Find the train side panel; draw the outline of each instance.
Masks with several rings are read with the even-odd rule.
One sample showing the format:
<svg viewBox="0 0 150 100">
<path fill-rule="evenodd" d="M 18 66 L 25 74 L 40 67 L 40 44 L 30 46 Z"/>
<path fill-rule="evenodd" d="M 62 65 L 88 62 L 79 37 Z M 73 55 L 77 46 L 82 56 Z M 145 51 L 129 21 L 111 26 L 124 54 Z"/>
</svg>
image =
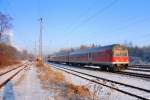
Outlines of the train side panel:
<svg viewBox="0 0 150 100">
<path fill-rule="evenodd" d="M 111 64 L 112 60 L 112 52 L 109 48 L 108 50 L 103 50 L 98 52 L 94 52 L 93 54 L 92 63 L 95 64 L 100 64 L 107 65 Z"/>
<path fill-rule="evenodd" d="M 76 54 L 74 55 L 69 55 L 69 63 L 78 63 L 87 64 L 88 62 L 88 54 Z"/>
</svg>

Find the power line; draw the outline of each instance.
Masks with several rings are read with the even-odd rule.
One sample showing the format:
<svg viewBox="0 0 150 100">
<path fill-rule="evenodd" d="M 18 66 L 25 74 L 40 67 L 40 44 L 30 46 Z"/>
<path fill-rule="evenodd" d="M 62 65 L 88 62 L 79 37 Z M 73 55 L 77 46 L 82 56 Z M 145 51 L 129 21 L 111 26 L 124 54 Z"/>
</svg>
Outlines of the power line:
<svg viewBox="0 0 150 100">
<path fill-rule="evenodd" d="M 96 1 L 96 2 L 92 3 L 90 7 L 87 8 L 84 12 L 79 15 L 76 19 L 79 20 L 85 16 L 85 14 L 89 13 L 90 11 L 93 7 L 94 6 L 98 3 L 97 2 L 97 0 Z M 70 27 L 66 28 L 65 32 L 67 32 L 69 28 L 71 28 L 78 22 L 74 21 L 76 22 L 73 22 L 69 25 L 68 26 Z"/>
<path fill-rule="evenodd" d="M 148 20 L 150 20 L 150 17 L 146 17 L 146 18 L 140 20 L 136 20 L 132 22 L 120 27 L 114 30 L 120 31 L 124 29 L 129 28 L 129 26 L 134 25 L 139 23 L 146 22 Z"/>
<path fill-rule="evenodd" d="M 124 29 L 129 28 L 129 26 L 134 25 L 138 23 L 147 22 L 145 21 L 150 20 L 150 17 L 146 17 L 146 18 L 140 20 L 136 20 L 123 26 L 116 29 L 117 30 L 112 33 L 116 33 L 123 30 Z M 135 41 L 141 42 L 147 38 L 148 40 L 149 35 L 150 37 L 149 33 L 145 34 L 137 37 L 137 36 L 136 34 L 136 38 L 140 38 L 139 37 L 141 38 Z M 134 32 L 135 33 L 131 32 L 134 34 L 134 33 L 137 34 L 137 31 L 136 33 Z M 135 19 L 136 19 L 136 18 L 135 17 Z M 145 40 L 145 42 L 146 42 L 146 41 Z M 147 42 L 148 42 L 148 41 L 147 40 Z"/>
<path fill-rule="evenodd" d="M 38 17 L 41 16 L 41 0 L 37 0 L 37 11 Z"/>
<path fill-rule="evenodd" d="M 112 2 L 107 5 L 103 8 L 99 10 L 94 14 L 90 16 L 84 20 L 78 25 L 71 30 L 71 32 L 77 29 L 88 22 L 89 21 L 91 20 L 98 15 L 102 13 L 113 6 L 115 4 L 119 1 L 117 0 L 113 0 Z"/>
</svg>

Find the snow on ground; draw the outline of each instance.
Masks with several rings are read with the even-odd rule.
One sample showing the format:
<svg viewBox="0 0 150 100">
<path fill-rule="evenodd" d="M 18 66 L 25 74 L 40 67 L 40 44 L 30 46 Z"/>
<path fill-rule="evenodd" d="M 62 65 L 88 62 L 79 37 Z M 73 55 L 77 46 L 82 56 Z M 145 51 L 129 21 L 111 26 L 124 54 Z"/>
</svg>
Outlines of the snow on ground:
<svg viewBox="0 0 150 100">
<path fill-rule="evenodd" d="M 111 80 L 112 80 L 123 83 L 128 84 L 134 86 L 143 88 L 148 89 L 150 90 L 150 81 L 145 80 L 137 78 L 135 78 L 128 76 L 116 74 L 107 72 L 95 71 L 93 71 L 85 69 L 70 67 L 69 68 L 77 71 L 81 71 L 81 72 L 93 75 L 104 78 Z M 143 96 L 148 95 L 150 98 L 150 95 L 148 93 L 142 92 L 136 92 L 138 94 Z M 119 88 L 123 89 L 122 88 L 131 92 L 132 90 L 134 94 L 135 93 L 135 90 L 133 89 L 126 89 L 126 87 L 120 87 L 119 85 Z M 58 66 L 63 67 L 67 67 L 64 65 L 59 65 L 55 64 Z M 80 83 L 85 83 L 83 82 L 82 82 Z M 77 82 L 76 80 L 75 82 Z M 116 86 L 118 87 L 118 85 Z"/>
<path fill-rule="evenodd" d="M 97 93 L 95 93 L 99 96 L 99 100 L 137 100 L 137 98 L 132 97 L 122 93 L 116 91 L 106 87 L 96 84 L 81 78 L 73 75 L 71 74 L 69 74 L 63 71 L 61 71 L 65 76 L 65 78 L 73 83 L 73 84 L 78 85 L 84 85 L 88 87 L 92 92 L 96 92 L 97 90 Z M 53 68 L 55 70 L 59 70 L 54 68 Z"/>
<path fill-rule="evenodd" d="M 141 68 L 131 67 L 127 69 L 134 70 L 140 70 L 149 71 L 150 73 L 150 68 Z"/>
<path fill-rule="evenodd" d="M 27 61 L 21 61 L 21 63 L 20 64 L 16 64 L 9 66 L 5 66 L 4 68 L 0 69 L 0 74 L 8 71 L 9 70 L 13 69 L 14 68 L 15 68 L 21 64 L 25 63 Z"/>
<path fill-rule="evenodd" d="M 18 71 L 24 67 L 21 67 L 8 73 L 4 75 L 0 76 L 0 84 L 1 84 L 7 80 L 7 79 L 13 75 Z"/>
<path fill-rule="evenodd" d="M 23 71 L 3 88 L 0 89 L 0 100 L 3 100 L 4 97 L 8 97 L 11 96 L 11 99 L 4 99 L 7 100 L 50 100 L 50 99 L 52 100 L 51 95 L 49 92 L 43 89 L 39 78 L 38 77 L 35 65 L 33 64 L 29 67 L 27 68 Z M 97 85 L 88 81 L 75 76 L 64 72 L 62 71 L 64 74 L 67 80 L 69 80 L 73 83 L 77 85 L 85 85 L 90 88 L 91 92 L 92 90 L 93 92 L 98 90 L 97 94 L 99 95 L 100 99 L 101 100 L 137 100 L 137 99 L 122 93 L 116 91 L 99 85 Z M 119 75 L 108 73 L 107 72 L 93 71 L 86 70 L 86 69 L 73 68 L 71 69 L 75 69 L 78 71 L 86 72 L 86 73 L 94 75 L 99 76 L 113 80 L 119 81 L 121 82 L 130 84 L 135 86 L 142 87 L 148 89 L 150 89 L 150 82 L 145 80 L 132 78 L 130 77 Z M 1 79 L 2 80 L 5 78 Z M 55 70 L 57 70 L 56 68 Z M 14 98 L 16 99 L 13 99 Z"/>
<path fill-rule="evenodd" d="M 12 81 L 8 82 L 5 87 L 3 87 L 0 89 L 0 100 L 3 100 L 4 97 L 6 98 L 4 100 L 14 100 L 14 99 L 12 99 L 14 95 L 11 94 L 15 94 L 13 93 L 13 87 L 12 86 L 13 84 L 12 84 Z M 4 75 L 0 76 L 0 84 L 4 83 L 7 79 L 13 75 L 18 71 L 23 68 L 23 66 Z M 14 66 L 16 67 L 15 65 Z M 20 75 L 17 75 L 20 76 Z M 19 74 L 20 74 L 20 73 Z M 12 97 L 12 98 L 11 97 Z"/>
<path fill-rule="evenodd" d="M 50 96 L 49 98 L 49 93 L 47 91 L 43 90 L 41 85 L 40 82 L 39 77 L 38 79 L 36 70 L 35 65 L 32 65 L 25 74 L 24 79 L 19 85 L 15 86 L 14 85 L 14 89 L 16 100 L 49 100 Z"/>
<path fill-rule="evenodd" d="M 96 76 L 104 78 L 111 80 L 112 80 L 123 83 L 136 86 L 136 87 L 140 87 L 145 89 L 149 89 L 150 91 L 150 80 L 144 80 L 140 78 L 127 76 L 125 75 L 118 74 L 107 72 L 98 71 L 94 70 L 93 72 L 93 70 L 83 69 L 76 67 L 77 68 L 73 67 L 68 67 L 68 68 L 78 71 L 82 71 L 81 72 Z M 67 67 L 66 65 L 57 65 L 61 67 L 62 66 L 63 67 Z"/>
<path fill-rule="evenodd" d="M 125 70 L 122 72 L 127 72 L 136 73 L 143 74 L 150 75 L 150 72 L 146 72 L 133 70 Z"/>
<path fill-rule="evenodd" d="M 50 96 L 49 95 L 50 93 L 42 89 L 42 87 L 39 79 L 37 75 L 36 68 L 34 64 L 30 65 L 30 67 L 28 67 L 23 71 L 20 73 L 14 78 L 4 87 L 0 89 L 0 100 L 50 100 Z M 6 98 L 10 98 L 8 99 L 4 99 L 4 97 Z"/>
<path fill-rule="evenodd" d="M 11 81 L 7 83 L 4 89 L 4 91 L 2 99 L 5 100 L 15 100 L 15 97 L 13 88 L 13 84 L 11 82 Z"/>
</svg>

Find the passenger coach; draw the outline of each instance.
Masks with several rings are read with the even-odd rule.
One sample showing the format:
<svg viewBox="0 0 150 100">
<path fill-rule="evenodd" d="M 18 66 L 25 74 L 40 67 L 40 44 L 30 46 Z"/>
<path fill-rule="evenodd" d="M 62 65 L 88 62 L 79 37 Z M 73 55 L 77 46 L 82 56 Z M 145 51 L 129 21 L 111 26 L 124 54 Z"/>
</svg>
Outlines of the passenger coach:
<svg viewBox="0 0 150 100">
<path fill-rule="evenodd" d="M 87 65 L 91 65 L 100 66 L 101 69 L 104 70 L 119 71 L 123 69 L 127 68 L 129 62 L 128 57 L 128 50 L 125 46 L 118 44 L 115 44 L 107 46 L 92 48 L 84 50 L 79 50 L 72 52 L 61 54 L 53 55 L 49 56 L 49 61 L 54 62 L 60 63 L 64 63 L 74 65 L 78 65 L 82 66 Z"/>
</svg>

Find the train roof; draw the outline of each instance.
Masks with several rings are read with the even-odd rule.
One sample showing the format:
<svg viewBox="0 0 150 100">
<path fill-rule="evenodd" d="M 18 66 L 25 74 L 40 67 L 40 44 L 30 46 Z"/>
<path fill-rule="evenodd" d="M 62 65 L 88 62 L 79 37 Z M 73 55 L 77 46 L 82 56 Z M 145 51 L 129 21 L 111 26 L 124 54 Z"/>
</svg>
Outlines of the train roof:
<svg viewBox="0 0 150 100">
<path fill-rule="evenodd" d="M 84 50 L 78 50 L 70 53 L 70 55 L 79 54 L 85 54 L 89 52 L 94 52 L 106 49 L 111 49 L 116 46 L 123 46 L 119 44 L 113 44 L 111 45 L 103 46 L 92 48 L 91 48 Z"/>
<path fill-rule="evenodd" d="M 94 52 L 106 49 L 111 49 L 116 46 L 121 46 L 123 45 L 117 44 L 113 44 L 111 45 L 103 46 L 92 48 L 87 49 L 83 50 L 77 50 L 70 52 L 59 52 L 52 55 L 55 56 L 64 56 L 69 54 L 70 55 L 81 54 L 85 54 L 90 52 Z M 123 46 L 123 47 L 124 47 L 125 46 Z"/>
</svg>

